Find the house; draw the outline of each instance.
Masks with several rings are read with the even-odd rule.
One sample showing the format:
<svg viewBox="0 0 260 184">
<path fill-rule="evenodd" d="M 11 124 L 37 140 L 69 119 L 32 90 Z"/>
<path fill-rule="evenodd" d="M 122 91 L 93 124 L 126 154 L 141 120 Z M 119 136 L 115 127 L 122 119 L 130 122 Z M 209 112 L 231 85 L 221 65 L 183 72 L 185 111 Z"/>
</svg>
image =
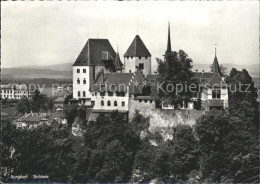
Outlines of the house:
<svg viewBox="0 0 260 184">
<path fill-rule="evenodd" d="M 22 117 L 21 117 L 14 121 L 14 123 L 17 127 L 18 128 L 26 128 L 30 129 L 31 128 L 35 128 L 40 125 L 44 124 L 48 124 L 48 120 L 47 115 L 46 113 L 39 113 L 41 114 L 35 113 L 30 113 L 28 114 L 27 114 Z"/>
</svg>

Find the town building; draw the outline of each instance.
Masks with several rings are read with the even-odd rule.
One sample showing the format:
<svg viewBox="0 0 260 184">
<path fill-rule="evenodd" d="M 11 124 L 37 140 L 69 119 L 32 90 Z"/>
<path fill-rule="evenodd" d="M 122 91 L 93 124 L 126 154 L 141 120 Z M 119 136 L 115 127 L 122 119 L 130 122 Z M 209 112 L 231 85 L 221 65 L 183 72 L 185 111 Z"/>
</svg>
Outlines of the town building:
<svg viewBox="0 0 260 184">
<path fill-rule="evenodd" d="M 1 85 L 1 98 L 4 99 L 4 98 L 11 99 L 20 99 L 24 96 L 28 98 L 31 98 L 31 94 L 29 90 L 28 90 L 26 85 L 20 85 L 12 83 L 5 85 Z"/>
</svg>

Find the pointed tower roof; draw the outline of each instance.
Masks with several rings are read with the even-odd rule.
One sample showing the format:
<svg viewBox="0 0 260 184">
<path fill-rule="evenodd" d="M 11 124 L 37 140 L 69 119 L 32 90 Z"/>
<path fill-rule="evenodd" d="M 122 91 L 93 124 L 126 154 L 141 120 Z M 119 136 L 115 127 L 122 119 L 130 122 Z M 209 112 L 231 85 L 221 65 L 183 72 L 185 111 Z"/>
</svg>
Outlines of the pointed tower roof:
<svg viewBox="0 0 260 184">
<path fill-rule="evenodd" d="M 216 54 L 216 46 L 215 48 L 215 55 L 214 60 L 212 66 L 212 71 L 215 73 L 220 74 L 218 75 L 222 76 L 222 73 L 219 66 L 218 60 Z"/>
<path fill-rule="evenodd" d="M 115 69 L 118 70 L 122 70 L 122 67 L 123 65 L 120 59 L 119 53 L 117 52 L 115 60 Z"/>
<path fill-rule="evenodd" d="M 147 57 L 147 56 L 151 57 L 151 54 L 150 53 L 141 39 L 139 35 L 136 35 L 134 39 L 124 55 L 124 57 L 130 57 L 128 56 L 132 57 L 130 56 L 137 57 Z"/>
<path fill-rule="evenodd" d="M 167 48 L 166 52 L 171 52 L 171 44 L 170 31 L 170 22 L 168 22 L 168 37 Z"/>
</svg>

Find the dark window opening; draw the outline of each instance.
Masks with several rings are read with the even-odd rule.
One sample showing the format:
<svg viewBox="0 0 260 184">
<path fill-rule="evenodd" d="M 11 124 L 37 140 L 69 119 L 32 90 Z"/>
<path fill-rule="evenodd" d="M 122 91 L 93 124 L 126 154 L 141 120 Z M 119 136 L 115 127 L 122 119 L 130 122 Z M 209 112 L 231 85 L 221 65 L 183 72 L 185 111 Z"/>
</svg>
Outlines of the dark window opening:
<svg viewBox="0 0 260 184">
<path fill-rule="evenodd" d="M 139 63 L 139 69 L 142 70 L 144 69 L 144 64 L 143 63 Z"/>
</svg>

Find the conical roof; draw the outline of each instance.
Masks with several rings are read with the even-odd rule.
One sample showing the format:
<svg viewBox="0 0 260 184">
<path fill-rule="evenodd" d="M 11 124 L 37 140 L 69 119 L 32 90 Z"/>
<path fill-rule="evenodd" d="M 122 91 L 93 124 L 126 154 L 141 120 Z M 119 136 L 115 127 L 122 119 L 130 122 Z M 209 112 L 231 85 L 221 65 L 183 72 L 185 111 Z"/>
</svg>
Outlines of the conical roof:
<svg viewBox="0 0 260 184">
<path fill-rule="evenodd" d="M 151 54 L 150 53 L 141 39 L 139 35 L 136 35 L 134 39 L 124 55 L 124 57 L 132 57 L 130 56 L 137 57 L 147 57 L 147 56 L 151 57 Z"/>
<path fill-rule="evenodd" d="M 120 59 L 119 53 L 117 52 L 115 60 L 115 69 L 117 70 L 121 70 L 123 65 Z"/>
<path fill-rule="evenodd" d="M 220 69 L 218 61 L 216 54 L 216 47 L 215 50 L 215 55 L 214 60 L 212 66 L 212 71 L 215 73 L 219 74 L 221 77 L 223 75 Z"/>
</svg>

